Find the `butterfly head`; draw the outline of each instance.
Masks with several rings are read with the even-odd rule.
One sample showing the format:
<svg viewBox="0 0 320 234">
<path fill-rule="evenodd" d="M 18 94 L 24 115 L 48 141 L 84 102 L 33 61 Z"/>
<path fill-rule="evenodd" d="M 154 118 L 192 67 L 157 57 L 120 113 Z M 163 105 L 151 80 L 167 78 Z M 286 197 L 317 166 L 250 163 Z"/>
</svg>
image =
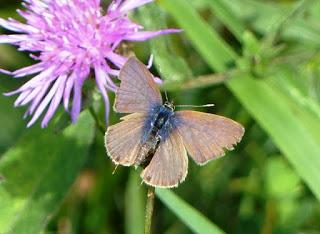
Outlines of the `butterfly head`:
<svg viewBox="0 0 320 234">
<path fill-rule="evenodd" d="M 173 103 L 173 101 L 166 101 L 164 104 L 164 106 L 172 111 L 174 111 L 175 107 Z"/>
</svg>

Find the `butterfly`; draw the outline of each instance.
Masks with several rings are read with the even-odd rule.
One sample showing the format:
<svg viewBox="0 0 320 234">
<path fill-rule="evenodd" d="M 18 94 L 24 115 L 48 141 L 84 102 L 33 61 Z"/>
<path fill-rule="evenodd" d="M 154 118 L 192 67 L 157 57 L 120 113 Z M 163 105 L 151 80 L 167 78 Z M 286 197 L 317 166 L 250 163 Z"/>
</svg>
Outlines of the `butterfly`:
<svg viewBox="0 0 320 234">
<path fill-rule="evenodd" d="M 163 103 L 161 94 L 154 80 L 153 76 L 149 71 L 146 66 L 135 57 L 130 57 L 120 71 L 119 78 L 121 82 L 119 87 L 116 92 L 116 97 L 114 107 L 116 112 L 130 114 L 120 118 L 121 122 L 108 127 L 105 136 L 105 144 L 108 155 L 116 165 L 131 166 L 142 166 L 143 169 L 140 175 L 144 183 L 151 186 L 168 188 L 175 187 L 185 180 L 188 170 L 188 159 L 187 152 L 197 164 L 202 165 L 213 159 L 224 155 L 226 150 L 232 150 L 234 145 L 240 141 L 244 133 L 244 128 L 238 123 L 228 118 L 212 114 L 189 110 L 174 111 L 174 105 L 167 101 Z"/>
</svg>

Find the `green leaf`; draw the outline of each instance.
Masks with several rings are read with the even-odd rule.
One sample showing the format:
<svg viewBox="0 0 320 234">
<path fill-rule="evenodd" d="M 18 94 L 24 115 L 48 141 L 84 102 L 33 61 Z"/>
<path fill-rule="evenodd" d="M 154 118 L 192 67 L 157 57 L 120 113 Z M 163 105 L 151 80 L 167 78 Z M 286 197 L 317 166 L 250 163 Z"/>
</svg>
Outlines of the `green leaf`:
<svg viewBox="0 0 320 234">
<path fill-rule="evenodd" d="M 125 203 L 126 209 L 125 218 L 125 222 L 126 234 L 130 234 L 143 233 L 144 231 L 144 212 L 145 206 L 144 201 L 145 191 L 142 187 L 141 184 L 141 180 L 137 172 L 138 171 L 131 170 L 129 179 L 126 190 Z"/>
<path fill-rule="evenodd" d="M 320 121 L 315 115 L 311 114 L 309 110 L 305 111 L 305 107 L 296 102 L 288 96 L 281 86 L 268 79 L 258 80 L 248 75 L 238 75 L 226 82 L 227 86 L 236 96 L 242 104 L 253 117 L 265 130 L 271 137 L 276 144 L 289 160 L 297 172 L 318 198 L 320 201 L 320 159 L 319 155 L 320 149 L 320 132 L 312 129 L 319 129 Z M 205 23 L 187 2 L 182 0 L 162 0 L 161 2 L 172 15 L 178 23 L 186 32 L 194 46 L 212 68 L 216 70 L 224 70 L 228 67 L 226 62 L 236 58 L 225 43 L 215 43 L 222 39 L 210 28 Z M 220 59 L 220 63 L 216 62 Z"/>
<path fill-rule="evenodd" d="M 156 189 L 156 194 L 159 199 L 176 215 L 180 218 L 183 223 L 196 233 L 216 234 L 225 233 L 221 229 L 214 224 L 207 218 L 194 208 L 188 204 L 176 195 L 171 191 L 167 189 Z"/>
<path fill-rule="evenodd" d="M 18 142 L 15 147 L 8 151 L 3 157 L 0 162 L 0 174 L 5 178 L 4 182 L 0 184 L 0 227 L 1 233 L 38 233 L 43 229 L 59 206 L 75 179 L 86 159 L 87 153 L 94 136 L 94 122 L 88 112 L 83 112 L 76 125 L 71 125 L 58 135 L 53 132 L 52 127 L 47 129 L 40 129 L 35 126 L 26 133 Z"/>
</svg>

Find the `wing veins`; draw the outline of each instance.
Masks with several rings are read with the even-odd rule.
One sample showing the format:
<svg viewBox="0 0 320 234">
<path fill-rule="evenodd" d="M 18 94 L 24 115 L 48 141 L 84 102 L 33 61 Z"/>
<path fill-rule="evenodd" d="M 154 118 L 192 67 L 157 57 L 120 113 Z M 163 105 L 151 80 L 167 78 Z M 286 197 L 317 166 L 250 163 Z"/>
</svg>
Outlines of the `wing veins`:
<svg viewBox="0 0 320 234">
<path fill-rule="evenodd" d="M 145 68 L 142 69 L 142 70 L 145 76 L 146 77 L 148 76 L 149 78 L 153 79 L 150 74 L 145 71 Z M 147 77 L 146 79 L 147 81 L 147 83 L 149 87 L 150 88 L 154 91 L 157 91 L 155 90 L 154 89 L 149 82 L 149 80 Z M 138 76 L 139 74 L 139 72 L 133 68 L 133 69 Z M 141 64 L 139 64 L 139 67 L 141 67 Z M 139 77 L 141 81 L 141 77 L 139 75 Z"/>
</svg>

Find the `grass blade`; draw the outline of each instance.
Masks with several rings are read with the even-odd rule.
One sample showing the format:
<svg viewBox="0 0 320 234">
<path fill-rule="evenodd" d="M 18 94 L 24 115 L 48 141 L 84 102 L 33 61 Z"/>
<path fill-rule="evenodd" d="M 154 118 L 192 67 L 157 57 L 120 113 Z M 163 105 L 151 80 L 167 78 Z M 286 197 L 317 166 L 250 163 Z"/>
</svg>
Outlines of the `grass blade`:
<svg viewBox="0 0 320 234">
<path fill-rule="evenodd" d="M 194 47 L 198 50 L 211 67 L 217 71 L 221 71 L 225 70 L 226 65 L 234 61 L 237 55 L 227 43 L 220 38 L 216 32 L 212 30 L 210 26 L 205 22 L 204 22 L 194 9 L 184 0 L 163 0 L 159 2 L 172 14 L 177 22 L 185 31 L 184 31 L 192 42 Z"/>
<path fill-rule="evenodd" d="M 318 133 L 318 139 L 315 139 L 304 122 L 299 118 L 301 117 L 296 110 L 301 108 L 294 103 L 289 103 L 284 96 L 273 87 L 266 82 L 262 82 L 251 77 L 247 76 L 243 76 L 235 78 L 228 82 L 228 86 L 238 98 L 243 105 L 263 128 L 267 131 L 270 136 L 283 152 L 292 164 L 297 172 L 301 176 L 320 201 L 320 189 L 319 185 L 320 181 L 320 160 L 319 156 L 320 148 L 320 136 Z"/>
<path fill-rule="evenodd" d="M 156 194 L 159 199 L 174 213 L 181 219 L 183 223 L 189 227 L 190 229 L 196 233 L 217 234 L 225 233 L 214 224 L 207 218 L 176 195 L 172 191 L 165 189 L 156 189 Z"/>
<path fill-rule="evenodd" d="M 228 6 L 225 1 L 226 0 L 217 0 L 213 1 L 209 0 L 205 0 L 210 8 L 212 9 L 215 14 L 228 28 L 240 42 L 242 39 L 243 32 L 245 31 L 245 26 L 242 24 L 241 19 L 236 16 Z"/>
</svg>

